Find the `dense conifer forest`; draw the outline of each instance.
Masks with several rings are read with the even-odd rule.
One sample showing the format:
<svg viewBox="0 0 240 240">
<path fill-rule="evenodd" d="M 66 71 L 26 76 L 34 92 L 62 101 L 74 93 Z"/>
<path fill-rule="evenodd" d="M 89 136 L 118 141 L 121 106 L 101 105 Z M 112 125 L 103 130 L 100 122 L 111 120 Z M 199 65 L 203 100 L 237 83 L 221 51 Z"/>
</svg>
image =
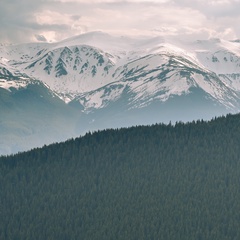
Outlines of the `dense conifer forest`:
<svg viewBox="0 0 240 240">
<path fill-rule="evenodd" d="M 9 240 L 55 239 L 62 240 L 97 240 L 104 239 L 139 240 L 143 239 L 184 240 L 227 240 L 240 239 L 240 115 L 229 115 L 206 122 L 198 121 L 185 124 L 179 122 L 175 124 L 131 127 L 126 129 L 106 130 L 87 134 L 83 137 L 70 140 L 64 143 L 59 143 L 12 156 L 0 157 L 0 240 Z"/>
</svg>

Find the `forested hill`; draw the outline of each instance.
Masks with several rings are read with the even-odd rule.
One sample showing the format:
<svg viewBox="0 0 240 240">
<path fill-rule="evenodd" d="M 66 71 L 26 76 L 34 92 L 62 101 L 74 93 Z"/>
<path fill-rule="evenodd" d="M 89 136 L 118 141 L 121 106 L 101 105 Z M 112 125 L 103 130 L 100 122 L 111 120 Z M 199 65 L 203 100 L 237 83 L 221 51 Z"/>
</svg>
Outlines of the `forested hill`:
<svg viewBox="0 0 240 240">
<path fill-rule="evenodd" d="M 114 239 L 158 239 L 169 240 L 180 239 L 187 240 L 200 239 L 205 240 L 240 239 L 240 115 L 229 115 L 207 122 L 199 121 L 186 124 L 142 126 L 116 130 L 108 130 L 87 134 L 83 137 L 63 143 L 55 144 L 18 155 L 0 158 L 0 240 L 6 240 L 15 239 L 19 240 L 46 239 L 70 240 L 75 239 L 87 240 Z"/>
</svg>

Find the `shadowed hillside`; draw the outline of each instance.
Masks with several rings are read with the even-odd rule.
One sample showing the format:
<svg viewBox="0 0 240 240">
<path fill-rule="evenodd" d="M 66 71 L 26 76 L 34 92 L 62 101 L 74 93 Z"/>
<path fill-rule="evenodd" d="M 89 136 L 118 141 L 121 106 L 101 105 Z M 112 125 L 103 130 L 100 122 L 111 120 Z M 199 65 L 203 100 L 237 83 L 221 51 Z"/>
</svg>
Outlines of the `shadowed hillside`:
<svg viewBox="0 0 240 240">
<path fill-rule="evenodd" d="M 89 240 L 100 239 L 193 239 L 240 239 L 239 217 L 240 207 L 239 201 L 240 195 L 239 187 L 240 171 L 240 115 L 229 115 L 208 122 L 200 121 L 184 124 L 180 122 L 175 125 L 163 125 L 143 126 L 114 130 L 106 130 L 87 134 L 83 137 L 70 140 L 64 143 L 55 144 L 13 156 L 0 158 L 0 239 L 64 239 L 85 239 Z"/>
</svg>

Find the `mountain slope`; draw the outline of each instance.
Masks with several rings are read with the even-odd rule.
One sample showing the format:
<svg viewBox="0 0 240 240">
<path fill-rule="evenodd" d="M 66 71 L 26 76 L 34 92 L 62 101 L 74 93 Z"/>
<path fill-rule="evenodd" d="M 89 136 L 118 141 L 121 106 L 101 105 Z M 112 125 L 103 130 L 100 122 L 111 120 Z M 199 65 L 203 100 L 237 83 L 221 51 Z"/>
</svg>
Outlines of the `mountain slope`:
<svg viewBox="0 0 240 240">
<path fill-rule="evenodd" d="M 219 79 L 220 83 L 214 83 L 215 86 L 211 87 L 212 84 L 198 77 L 195 80 L 200 88 L 209 94 L 218 101 L 223 97 L 219 92 L 219 88 L 224 88 L 224 93 L 228 87 L 233 91 L 239 91 L 238 76 L 240 69 L 240 44 L 237 42 L 229 42 L 217 39 L 211 39 L 208 41 L 199 41 L 191 43 L 185 43 L 159 38 L 148 39 L 148 38 L 133 39 L 124 37 L 117 38 L 100 32 L 94 32 L 65 40 L 59 43 L 45 44 L 34 44 L 11 46 L 0 49 L 2 57 L 2 61 L 10 67 L 46 83 L 50 88 L 63 96 L 66 102 L 74 99 L 76 95 L 96 90 L 112 83 L 129 80 L 131 78 L 140 84 L 142 80 L 154 80 L 157 78 L 163 81 L 170 78 L 170 74 L 174 77 L 167 81 L 167 86 L 161 86 L 153 82 L 152 89 L 148 87 L 146 94 L 159 90 L 171 90 L 162 100 L 168 99 L 169 95 L 178 95 L 187 91 L 187 87 L 191 87 L 191 83 L 183 81 L 176 85 L 177 80 L 172 72 L 178 69 L 179 79 L 183 80 L 187 72 L 199 73 L 201 75 L 209 75 Z"/>
<path fill-rule="evenodd" d="M 26 119 L 30 119 L 35 123 L 31 125 L 37 128 L 41 121 L 45 122 L 44 115 L 51 116 L 49 129 L 55 129 L 53 135 L 57 136 L 63 131 L 67 132 L 64 136 L 69 137 L 85 133 L 86 131 L 106 128 L 174 121 L 189 121 L 195 119 L 210 119 L 215 116 L 239 112 L 240 108 L 240 43 L 236 41 L 228 41 L 217 39 L 211 39 L 203 41 L 185 42 L 174 39 L 141 37 L 137 39 L 126 37 L 116 37 L 100 32 L 92 32 L 71 38 L 55 43 L 34 43 L 15 45 L 0 45 L 0 83 L 1 95 L 9 97 L 16 107 L 13 111 L 5 102 L 1 104 L 2 111 L 11 111 L 15 114 L 6 114 L 5 120 L 17 124 L 15 112 L 19 111 Z M 44 93 L 39 101 L 44 101 L 45 108 L 37 114 L 32 114 L 27 102 L 20 104 L 14 94 L 28 94 L 27 88 L 34 92 L 32 85 L 38 86 Z M 69 127 L 69 133 L 59 124 L 54 125 L 54 121 L 61 121 Z M 35 93 L 27 95 L 28 101 L 37 105 L 32 99 Z M 11 135 L 11 127 L 4 127 L 7 134 Z M 3 146 L 9 146 L 10 140 Z M 55 105 L 58 110 L 54 113 Z M 36 94 L 40 96 L 37 89 Z M 51 100 L 48 96 L 52 96 Z"/>
<path fill-rule="evenodd" d="M 64 143 L 54 144 L 50 146 L 9 157 L 0 157 L 0 187 L 1 211 L 0 226 L 0 236 L 1 240 L 14 239 L 80 239 L 120 239 L 177 239 L 181 240 L 204 239 L 208 240 L 217 239 L 239 239 L 240 235 L 239 224 L 239 206 L 240 152 L 239 144 L 240 136 L 240 115 L 232 116 L 228 115 L 208 122 L 199 121 L 186 124 L 166 125 L 162 124 L 124 129 L 99 131 L 94 133 L 88 133 L 84 137 L 70 140 Z"/>
<path fill-rule="evenodd" d="M 80 114 L 68 106 L 54 93 L 40 81 L 15 77 L 14 80 L 6 80 L 0 79 L 0 134 L 0 154 L 10 154 L 51 143 L 51 142 L 62 141 L 66 139 L 77 135 L 77 128 L 76 123 Z M 4 84 L 5 89 L 1 88 Z"/>
</svg>

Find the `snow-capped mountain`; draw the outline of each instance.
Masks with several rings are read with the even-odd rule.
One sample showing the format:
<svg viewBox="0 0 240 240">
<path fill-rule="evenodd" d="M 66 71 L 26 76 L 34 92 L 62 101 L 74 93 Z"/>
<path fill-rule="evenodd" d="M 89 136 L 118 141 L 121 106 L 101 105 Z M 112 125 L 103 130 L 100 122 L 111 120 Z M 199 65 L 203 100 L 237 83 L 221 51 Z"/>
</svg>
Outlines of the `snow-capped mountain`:
<svg viewBox="0 0 240 240">
<path fill-rule="evenodd" d="M 162 121 L 166 122 L 180 120 L 185 121 L 202 118 L 210 118 L 221 114 L 238 112 L 240 108 L 240 42 L 214 39 L 190 42 L 173 39 L 141 37 L 137 39 L 126 37 L 116 37 L 100 32 L 93 32 L 73 37 L 57 43 L 34 43 L 15 45 L 0 45 L 0 88 L 10 92 L 16 92 L 33 85 L 40 84 L 54 98 L 58 99 L 64 109 L 71 108 L 76 119 L 75 134 L 81 133 L 87 130 L 111 127 L 116 127 L 140 124 L 149 124 Z"/>
<path fill-rule="evenodd" d="M 33 79 L 19 73 L 13 73 L 0 66 L 0 147 L 0 154 L 6 154 L 15 153 L 19 151 L 28 150 L 34 147 L 38 147 L 58 141 L 62 141 L 75 136 L 78 129 L 77 123 L 80 116 L 78 112 L 64 103 L 55 92 L 50 89 L 46 84 L 39 80 Z"/>
<path fill-rule="evenodd" d="M 175 95 L 189 94 L 191 87 L 198 87 L 202 89 L 211 97 L 227 107 L 232 109 L 238 107 L 234 102 L 239 99 L 237 93 L 240 89 L 240 42 L 232 42 L 215 39 L 190 43 L 173 41 L 168 42 L 162 38 L 156 37 L 152 39 L 147 38 L 133 39 L 125 37 L 113 37 L 107 34 L 99 32 L 94 32 L 71 38 L 57 43 L 45 44 L 24 44 L 4 47 L 0 47 L 0 62 L 5 65 L 6 70 L 17 71 L 32 78 L 40 80 L 45 83 L 54 91 L 61 95 L 66 103 L 78 97 L 86 110 L 107 106 L 107 102 L 118 99 L 126 86 L 136 95 L 130 103 L 131 107 L 141 107 L 147 105 L 151 99 L 158 99 L 163 102 Z M 108 94 L 104 94 L 103 88 L 109 89 Z"/>
</svg>

